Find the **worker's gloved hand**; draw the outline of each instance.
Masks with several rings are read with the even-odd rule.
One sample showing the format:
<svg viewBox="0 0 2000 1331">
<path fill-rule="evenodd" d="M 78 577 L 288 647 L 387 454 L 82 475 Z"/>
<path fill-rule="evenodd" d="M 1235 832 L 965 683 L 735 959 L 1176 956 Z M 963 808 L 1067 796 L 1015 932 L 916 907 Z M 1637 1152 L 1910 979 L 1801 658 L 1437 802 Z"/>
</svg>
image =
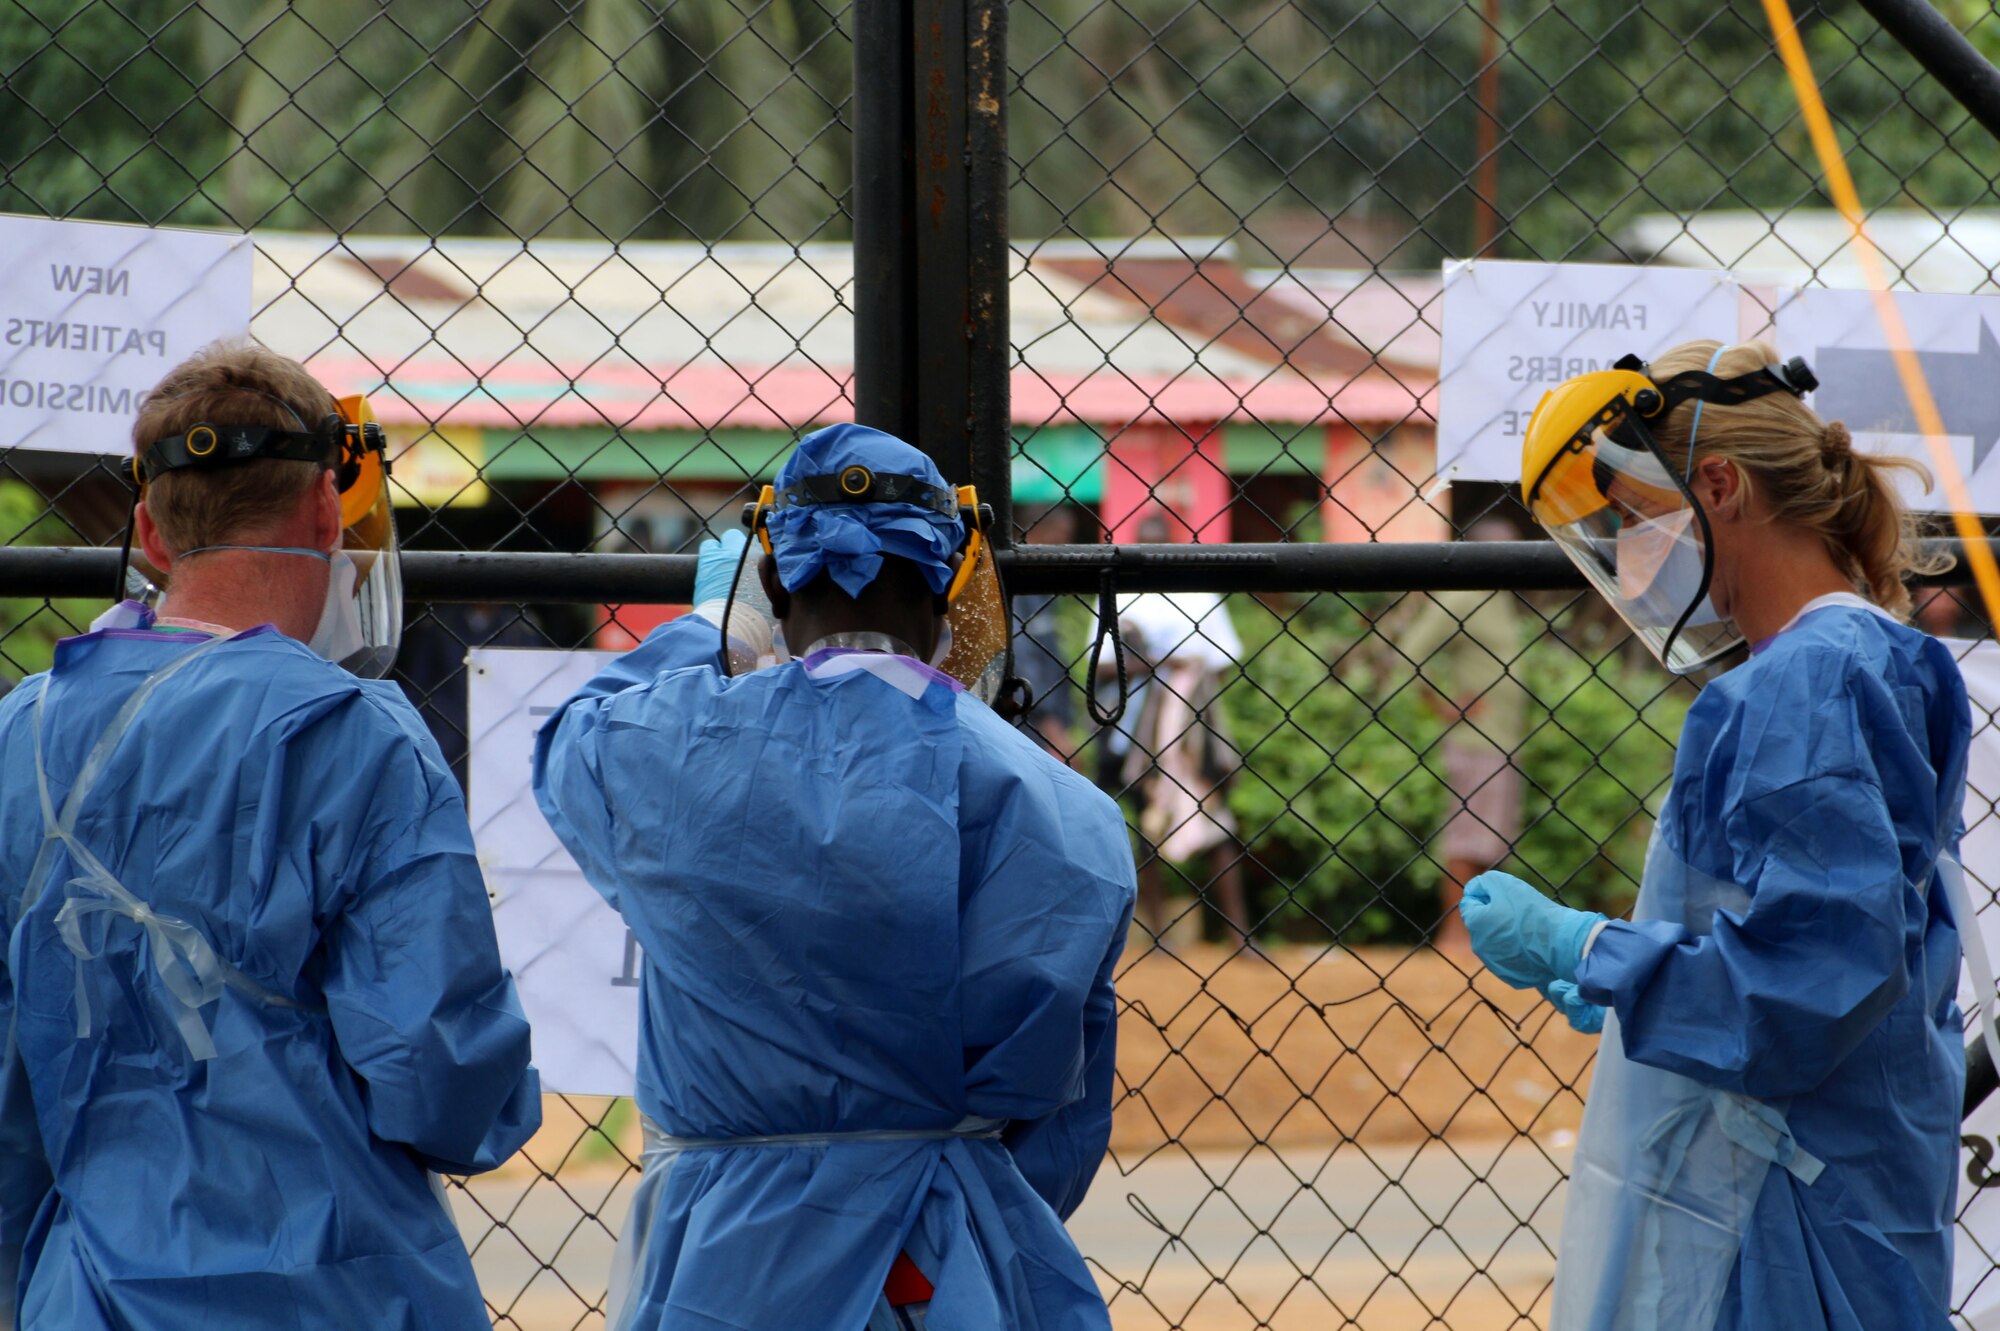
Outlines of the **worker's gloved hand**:
<svg viewBox="0 0 2000 1331">
<path fill-rule="evenodd" d="M 1584 946 L 1593 928 L 1608 918 L 1601 914 L 1562 907 L 1525 882 L 1504 872 L 1490 871 L 1473 879 L 1466 887 L 1459 908 L 1470 935 L 1474 951 L 1491 971 L 1515 989 L 1537 987 L 1559 980 L 1574 982 Z"/>
<path fill-rule="evenodd" d="M 692 604 L 699 606 L 709 601 L 725 601 L 736 576 L 748 539 L 747 534 L 739 529 L 730 529 L 719 538 L 703 540 L 699 543 L 697 571 Z"/>
<path fill-rule="evenodd" d="M 732 529 L 716 539 L 706 540 L 699 544 L 696 582 L 694 592 L 694 613 L 712 624 L 721 626 L 727 608 L 729 627 L 727 635 L 730 674 L 744 674 L 774 663 L 779 659 L 777 626 L 771 605 L 758 574 L 759 559 L 743 557 L 750 538 L 741 530 Z"/>
<path fill-rule="evenodd" d="M 1606 1009 L 1581 997 L 1576 984 L 1565 980 L 1557 980 L 1538 987 L 1544 998 L 1561 1012 L 1573 1029 L 1581 1033 L 1596 1034 L 1601 1032 L 1604 1024 Z"/>
</svg>

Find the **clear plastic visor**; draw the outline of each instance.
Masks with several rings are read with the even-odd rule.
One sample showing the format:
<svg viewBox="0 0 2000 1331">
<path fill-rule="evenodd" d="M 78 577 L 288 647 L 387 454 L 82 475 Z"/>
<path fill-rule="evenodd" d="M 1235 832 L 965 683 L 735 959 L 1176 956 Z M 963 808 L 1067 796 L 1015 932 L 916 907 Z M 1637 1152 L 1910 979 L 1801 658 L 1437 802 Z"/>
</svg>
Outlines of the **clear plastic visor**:
<svg viewBox="0 0 2000 1331">
<path fill-rule="evenodd" d="M 1645 428 L 1633 418 L 1600 425 L 1557 459 L 1545 481 L 1563 500 L 1569 521 L 1549 521 L 1549 508 L 1535 502 L 1536 516 L 1577 567 L 1663 665 L 1676 674 L 1687 674 L 1725 655 L 1744 640 L 1731 622 L 1716 619 L 1705 591 L 1708 557 L 1696 511 L 1657 453 L 1637 440 L 1634 432 Z M 1590 503 L 1576 502 L 1584 492 L 1594 496 Z"/>
<path fill-rule="evenodd" d="M 1005 682 L 1005 667 L 1010 628 L 1005 602 L 992 559 L 991 547 L 982 541 L 972 558 L 975 564 L 958 597 L 951 604 L 947 625 L 950 647 L 939 668 L 963 684 L 974 695 L 991 706 Z"/>
<path fill-rule="evenodd" d="M 404 615 L 399 550 L 389 495 L 383 489 L 365 519 L 343 531 L 343 547 L 357 567 L 354 592 L 362 646 L 338 663 L 353 673 L 364 678 L 384 678 L 393 667 L 399 648 Z"/>
</svg>

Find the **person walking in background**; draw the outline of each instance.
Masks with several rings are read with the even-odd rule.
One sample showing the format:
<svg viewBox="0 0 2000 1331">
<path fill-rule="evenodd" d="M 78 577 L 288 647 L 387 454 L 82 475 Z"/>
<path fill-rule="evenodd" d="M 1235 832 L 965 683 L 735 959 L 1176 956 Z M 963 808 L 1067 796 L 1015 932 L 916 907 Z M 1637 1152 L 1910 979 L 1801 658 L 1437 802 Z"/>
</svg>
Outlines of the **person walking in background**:
<svg viewBox="0 0 2000 1331">
<path fill-rule="evenodd" d="M 1071 677 L 1071 651 L 1062 634 L 1059 614 L 1062 598 L 1048 593 L 1028 593 L 1010 598 L 1014 625 L 1014 666 L 1016 675 L 1027 684 L 1034 702 L 1016 723 L 1054 757 L 1068 765 L 1076 762 L 1079 689 Z M 1075 540 L 1078 523 L 1076 509 L 1062 503 L 1039 510 L 1017 509 L 1026 545 L 1067 544 Z"/>
<path fill-rule="evenodd" d="M 1130 841 L 1114 804 L 931 666 L 968 536 L 956 494 L 922 452 L 877 430 L 846 424 L 810 434 L 780 468 L 756 531 L 770 543 L 755 575 L 794 659 L 731 677 L 721 638 L 778 640 L 735 576 L 743 534 L 702 546 L 694 613 L 661 626 L 572 698 L 540 730 L 533 764 L 536 799 L 594 887 L 622 914 L 644 948 L 638 1100 L 647 1120 L 643 1173 L 620 1244 L 609 1309 L 612 1331 L 691 1327 L 903 1331 L 923 1325 L 1043 1331 L 1109 1331 L 1106 1306 L 1062 1222 L 1082 1201 L 1109 1144 L 1117 1016 L 1112 976 L 1129 928 L 1134 887 Z"/>
<path fill-rule="evenodd" d="M 1228 783 L 1242 763 L 1224 728 L 1219 697 L 1230 676 L 1239 670 L 1243 648 L 1222 597 L 1213 593 L 1136 593 L 1120 597 L 1117 611 L 1129 667 L 1126 710 L 1120 723 L 1103 731 L 1098 760 L 1100 787 L 1131 801 L 1141 840 L 1138 918 L 1157 940 L 1170 925 L 1162 877 L 1166 864 L 1199 863 L 1209 876 L 1194 886 L 1204 902 L 1213 897 L 1225 922 L 1238 940 L 1251 941 L 1252 923 L 1242 883 L 1242 851 L 1227 800 Z M 1155 513 L 1140 524 L 1139 541 L 1154 544 L 1167 540 L 1166 522 Z M 1105 695 L 1116 691 L 1115 662 L 1100 660 L 1097 689 Z"/>
<path fill-rule="evenodd" d="M 1687 714 L 1631 921 L 1565 908 L 1513 876 L 1488 872 L 1469 883 L 1461 906 L 1477 955 L 1508 985 L 1539 988 L 1581 1030 L 1603 1029 L 1565 1209 L 1551 1318 L 1555 1331 L 1943 1331 L 1950 1327 L 1952 1233 L 1964 1073 L 1958 921 L 1972 918 L 1958 855 L 1972 722 L 1965 686 L 1948 648 L 1910 625 L 1909 572 L 1934 565 L 1914 544 L 1894 475 L 1917 464 L 1857 452 L 1845 426 L 1821 421 L 1800 399 L 1816 385 L 1803 360 L 1780 365 L 1767 347 L 1700 342 L 1567 381 L 1546 396 L 1527 427 L 1522 486 L 1529 510 L 1648 647 L 1677 674 L 1717 666 L 1747 644 L 1749 659 L 1708 682 Z"/>
<path fill-rule="evenodd" d="M 402 620 L 381 437 L 357 398 L 338 403 L 301 365 L 252 345 L 215 347 L 171 372 L 145 399 L 132 432 L 142 489 L 135 537 L 170 582 L 158 613 L 134 601 L 115 607 L 0 703 L 0 907 L 9 938 L 0 996 L 0 1325 L 60 1331 L 349 1331 L 487 1331 L 485 1305 L 436 1173 L 475 1174 L 505 1162 L 539 1127 L 541 1106 L 527 1023 L 501 959 L 459 788 L 413 709 L 392 683 L 355 677 L 335 660 L 388 669 Z"/>
<path fill-rule="evenodd" d="M 1510 855 L 1521 830 L 1523 779 L 1513 757 L 1526 735 L 1529 695 L 1510 673 L 1523 648 L 1524 626 L 1517 600 L 1507 591 L 1458 591 L 1431 594 L 1405 627 L 1384 626 L 1388 646 L 1414 669 L 1421 694 L 1447 727 L 1439 744 L 1451 806 L 1435 844 L 1444 870 L 1439 885 L 1439 920 L 1431 942 L 1440 950 L 1467 956 L 1471 950 L 1458 906 L 1464 887 L 1474 876 Z M 1502 541 L 1517 538 L 1507 520 L 1491 515 L 1476 522 L 1464 533 L 1467 540 Z"/>
</svg>

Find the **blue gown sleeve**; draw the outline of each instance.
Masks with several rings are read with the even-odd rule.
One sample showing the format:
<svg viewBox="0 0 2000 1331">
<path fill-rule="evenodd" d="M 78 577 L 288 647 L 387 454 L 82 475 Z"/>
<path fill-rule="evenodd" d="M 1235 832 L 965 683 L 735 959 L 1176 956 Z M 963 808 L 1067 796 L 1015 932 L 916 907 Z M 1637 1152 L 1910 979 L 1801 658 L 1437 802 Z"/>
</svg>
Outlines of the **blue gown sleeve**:
<svg viewBox="0 0 2000 1331">
<path fill-rule="evenodd" d="M 1040 1118 L 1013 1122 L 1002 1138 L 1027 1182 L 1066 1221 L 1081 1204 L 1108 1149 L 1113 1119 L 1117 1015 L 1113 975 L 1126 938 L 1121 929 L 1094 978 L 1083 1016 L 1084 1072 L 1082 1098 Z"/>
<path fill-rule="evenodd" d="M 720 671 L 722 662 L 718 629 L 704 618 L 691 613 L 659 625 L 636 647 L 611 661 L 573 696 L 566 707 L 579 701 L 607 697 L 649 682 L 664 671 L 706 665 Z M 560 713 L 545 723 L 545 730 L 559 720 Z"/>
<path fill-rule="evenodd" d="M 324 989 L 337 1047 L 361 1082 L 369 1125 L 377 1137 L 406 1144 L 434 1171 L 456 1174 L 480 1173 L 501 1164 L 526 1142 L 540 1124 L 540 1082 L 530 1062 L 530 1031 L 510 978 L 501 965 L 492 915 L 458 787 L 440 761 L 425 761 L 407 734 L 359 772 L 376 808 L 394 812 L 366 820 L 373 831 L 359 850 L 356 886 L 326 926 Z"/>
<path fill-rule="evenodd" d="M 1124 944 L 1137 887 L 1124 820 L 1108 798 L 1064 770 L 1049 776 L 1034 772 L 989 787 L 978 773 L 961 792 L 962 880 L 970 884 L 962 909 L 962 998 L 968 1110 L 977 1115 L 1013 1120 L 1004 1139 L 1028 1183 L 1064 1218 L 1080 1204 L 1108 1146 L 1114 1093 L 1116 1004 L 1112 975 Z M 1056 765 L 1011 733 L 1003 750 L 1006 762 Z"/>
<path fill-rule="evenodd" d="M 40 1133 L 30 1087 L 11 1031 L 14 1018 L 11 979 L 0 973 L 0 1022 L 7 1030 L 4 1054 L 0 1054 L 0 1326 L 11 1327 L 16 1324 L 16 1300 L 23 1252 L 31 1226 L 53 1187 L 53 1177 Z"/>
<path fill-rule="evenodd" d="M 616 909 L 620 877 L 614 854 L 615 834 L 612 798 L 602 771 L 605 708 L 619 695 L 648 685 L 666 671 L 703 666 L 721 670 L 718 630 L 703 618 L 690 614 L 657 627 L 639 646 L 612 661 L 551 715 L 537 732 L 532 761 L 532 788 L 540 810 L 595 889 Z"/>
<path fill-rule="evenodd" d="M 16 1000 L 5 940 L 0 938 L 0 1059 L 0 1328 L 16 1325 L 19 1272 L 30 1229 L 55 1186 L 30 1086 L 15 1037 Z M 24 734 L 18 711 L 39 688 L 41 676 L 31 676 L 11 693 L 0 698 L 0 731 L 17 738 Z M 30 814 L 19 808 L 7 811 L 21 820 L 13 823 L 22 845 L 32 844 L 26 824 L 30 818 L 39 831 L 39 808 Z M 15 903 L 0 911 L 0 928 L 10 933 L 15 922 Z M 25 759 L 31 772 L 33 757 L 18 750 L 7 755 L 10 762 Z M 12 890 L 18 893 L 24 884 L 15 883 Z"/>
<path fill-rule="evenodd" d="M 1790 782 L 1742 803 L 1719 829 L 1736 851 L 1736 863 L 1754 866 L 1753 892 L 1747 912 L 1716 911 L 1712 934 L 1699 937 L 1672 921 L 1613 922 L 1602 930 L 1579 968 L 1578 986 L 1585 999 L 1616 1008 L 1628 1057 L 1712 1086 L 1761 1099 L 1783 1099 L 1813 1090 L 1858 1046 L 1909 989 L 1905 947 L 1921 937 L 1927 922 L 1925 899 L 1907 881 L 1899 836 L 1873 772 L 1850 767 Z"/>
</svg>

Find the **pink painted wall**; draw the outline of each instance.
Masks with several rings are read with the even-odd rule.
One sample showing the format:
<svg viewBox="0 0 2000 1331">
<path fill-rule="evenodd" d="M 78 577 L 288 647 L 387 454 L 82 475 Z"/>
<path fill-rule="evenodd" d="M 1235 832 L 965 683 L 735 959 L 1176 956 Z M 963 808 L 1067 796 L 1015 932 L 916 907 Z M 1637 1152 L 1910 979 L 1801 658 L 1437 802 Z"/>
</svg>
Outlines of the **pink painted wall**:
<svg viewBox="0 0 2000 1331">
<path fill-rule="evenodd" d="M 1104 495 L 1100 513 L 1115 542 L 1134 542 L 1148 515 L 1161 514 L 1166 520 L 1168 541 L 1219 543 L 1230 540 L 1229 506 L 1236 492 L 1225 467 L 1222 431 L 1213 425 L 1176 426 L 1163 424 L 1136 424 L 1111 433 L 1104 468 Z"/>
</svg>

